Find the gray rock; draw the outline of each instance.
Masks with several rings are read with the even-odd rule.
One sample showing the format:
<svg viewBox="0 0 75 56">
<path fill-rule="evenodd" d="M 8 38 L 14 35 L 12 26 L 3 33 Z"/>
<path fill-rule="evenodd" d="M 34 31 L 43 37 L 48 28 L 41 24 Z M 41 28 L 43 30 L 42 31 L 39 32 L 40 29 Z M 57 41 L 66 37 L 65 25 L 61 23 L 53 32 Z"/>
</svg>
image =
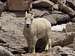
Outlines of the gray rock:
<svg viewBox="0 0 75 56">
<path fill-rule="evenodd" d="M 75 15 L 75 11 L 71 8 L 68 6 L 64 4 L 59 2 L 59 10 L 63 12 L 64 13 L 68 14 L 70 17 L 74 17 Z"/>
<path fill-rule="evenodd" d="M 46 10 L 36 9 L 32 9 L 32 13 L 33 13 L 35 17 L 41 17 L 45 14 L 49 15 L 48 14 L 50 13 Z"/>
<path fill-rule="evenodd" d="M 5 5 L 4 4 L 4 3 L 0 1 L 0 10 L 3 10 Z"/>
<path fill-rule="evenodd" d="M 63 47 L 63 50 L 62 50 L 65 54 L 72 55 L 73 53 L 73 49 L 68 47 Z"/>
<path fill-rule="evenodd" d="M 75 22 L 75 17 L 70 20 L 73 22 Z"/>
<path fill-rule="evenodd" d="M 66 4 L 66 0 L 58 0 L 58 2 L 60 2 L 64 4 Z"/>
<path fill-rule="evenodd" d="M 75 23 L 69 22 L 68 24 L 67 22 L 66 28 L 67 32 L 75 32 Z"/>
<path fill-rule="evenodd" d="M 0 17 L 2 13 L 2 12 L 4 9 L 5 4 L 4 3 L 0 1 Z"/>
<path fill-rule="evenodd" d="M 53 14 L 63 14 L 63 12 L 57 10 L 53 10 L 52 13 Z"/>
<path fill-rule="evenodd" d="M 34 1 L 33 4 L 33 8 L 43 8 L 47 9 L 52 10 L 52 5 L 53 7 L 54 3 L 48 0 L 36 0 L 38 1 Z"/>
<path fill-rule="evenodd" d="M 67 47 L 55 46 L 53 49 L 53 53 L 60 56 L 64 55 L 65 56 L 65 55 L 68 56 L 74 56 L 75 54 L 74 55 L 74 50 L 71 48 Z"/>
<path fill-rule="evenodd" d="M 49 23 L 50 21 L 52 25 L 56 24 L 58 22 L 51 16 L 53 15 L 44 15 L 43 17 L 47 19 L 48 21 L 49 19 Z"/>
<path fill-rule="evenodd" d="M 4 48 L 5 47 L 0 46 L 0 56 L 14 56 L 11 52 Z"/>
<path fill-rule="evenodd" d="M 55 19 L 50 15 L 49 16 L 50 13 L 46 10 L 33 9 L 32 8 L 32 13 L 33 13 L 35 17 L 43 17 L 47 19 L 52 23 L 50 24 L 56 24 L 57 23 Z"/>
<path fill-rule="evenodd" d="M 50 0 L 53 1 L 55 3 L 56 3 L 60 2 L 65 4 L 66 2 L 66 0 Z"/>
<path fill-rule="evenodd" d="M 25 38 L 23 36 L 22 31 L 23 33 L 24 21 L 24 17 L 17 17 L 16 18 L 15 13 L 11 12 L 7 13 L 9 12 L 3 12 L 2 14 L 2 18 L 0 20 L 2 29 L 6 30 L 5 31 L 1 31 L 0 34 L 0 38 L 4 40 L 4 42 L 6 42 L 9 46 L 9 47 L 17 49 L 22 48 L 26 46 L 27 46 Z M 13 43 L 14 43 L 14 44 L 13 45 Z"/>
<path fill-rule="evenodd" d="M 51 14 L 56 21 L 58 25 L 59 24 L 66 23 L 70 21 L 70 16 L 66 14 Z"/>
<path fill-rule="evenodd" d="M 67 0 L 67 5 L 73 9 L 75 10 L 75 0 Z"/>
</svg>

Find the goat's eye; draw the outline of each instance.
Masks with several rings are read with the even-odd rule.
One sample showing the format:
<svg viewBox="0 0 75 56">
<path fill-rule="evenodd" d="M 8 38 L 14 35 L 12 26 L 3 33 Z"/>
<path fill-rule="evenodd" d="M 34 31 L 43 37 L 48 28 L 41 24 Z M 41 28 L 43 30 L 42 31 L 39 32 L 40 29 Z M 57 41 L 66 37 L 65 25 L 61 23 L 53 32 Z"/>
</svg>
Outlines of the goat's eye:
<svg viewBox="0 0 75 56">
<path fill-rule="evenodd" d="M 24 19 L 27 20 L 27 18 Z"/>
</svg>

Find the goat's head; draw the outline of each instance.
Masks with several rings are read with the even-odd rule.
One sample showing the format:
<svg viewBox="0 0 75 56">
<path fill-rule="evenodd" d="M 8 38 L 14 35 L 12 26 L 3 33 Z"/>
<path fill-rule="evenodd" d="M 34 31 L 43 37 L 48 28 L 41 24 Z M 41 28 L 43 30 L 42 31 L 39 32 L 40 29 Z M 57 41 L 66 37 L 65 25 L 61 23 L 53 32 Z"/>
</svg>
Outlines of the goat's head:
<svg viewBox="0 0 75 56">
<path fill-rule="evenodd" d="M 27 13 L 26 11 L 25 16 L 25 22 L 26 28 L 30 28 L 31 25 L 34 17 L 32 13 Z"/>
</svg>

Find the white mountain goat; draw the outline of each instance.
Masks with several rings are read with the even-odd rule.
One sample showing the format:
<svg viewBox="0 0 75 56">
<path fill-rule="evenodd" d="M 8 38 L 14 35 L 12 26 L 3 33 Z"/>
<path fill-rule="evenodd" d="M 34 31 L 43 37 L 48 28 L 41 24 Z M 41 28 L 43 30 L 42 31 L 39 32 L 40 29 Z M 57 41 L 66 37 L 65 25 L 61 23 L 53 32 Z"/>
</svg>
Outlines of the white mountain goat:
<svg viewBox="0 0 75 56">
<path fill-rule="evenodd" d="M 51 39 L 48 38 L 50 38 L 51 30 L 51 24 L 47 19 L 43 18 L 34 18 L 34 17 L 31 13 L 27 13 L 26 11 L 25 18 L 25 24 L 23 33 L 25 38 L 26 38 L 29 49 L 29 52 L 33 53 L 31 52 L 35 53 L 35 46 L 38 39 L 43 38 L 43 39 L 48 45 L 46 46 L 49 46 L 49 49 L 51 44 Z M 50 43 L 49 41 L 50 39 Z"/>
</svg>

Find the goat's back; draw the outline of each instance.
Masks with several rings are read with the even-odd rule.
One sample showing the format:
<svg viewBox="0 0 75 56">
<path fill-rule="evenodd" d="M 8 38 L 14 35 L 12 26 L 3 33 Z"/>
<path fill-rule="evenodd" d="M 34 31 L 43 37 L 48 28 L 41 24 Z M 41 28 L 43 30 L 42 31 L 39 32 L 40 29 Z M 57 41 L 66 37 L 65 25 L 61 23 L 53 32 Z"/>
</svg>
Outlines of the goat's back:
<svg viewBox="0 0 75 56">
<path fill-rule="evenodd" d="M 48 32 L 51 28 L 51 24 L 47 19 L 43 18 L 37 18 L 35 19 L 34 19 L 31 26 L 32 30 L 33 33 L 38 35 L 39 37 L 42 36 L 42 38 L 45 34 L 46 36 L 47 30 Z"/>
</svg>

